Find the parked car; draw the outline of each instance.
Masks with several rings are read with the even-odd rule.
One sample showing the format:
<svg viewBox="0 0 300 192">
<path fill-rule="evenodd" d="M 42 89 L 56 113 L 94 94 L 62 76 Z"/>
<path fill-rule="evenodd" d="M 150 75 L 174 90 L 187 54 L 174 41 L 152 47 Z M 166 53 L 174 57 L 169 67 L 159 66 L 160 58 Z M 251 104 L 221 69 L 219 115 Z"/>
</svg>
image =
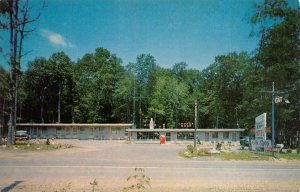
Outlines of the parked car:
<svg viewBox="0 0 300 192">
<path fill-rule="evenodd" d="M 243 146 L 249 146 L 250 142 L 250 140 L 249 136 L 246 136 L 242 139 L 240 139 L 240 144 Z"/>
<path fill-rule="evenodd" d="M 16 131 L 15 136 L 15 140 L 29 140 L 30 138 L 29 133 L 28 135 L 27 131 L 21 130 L 20 131 Z"/>
</svg>

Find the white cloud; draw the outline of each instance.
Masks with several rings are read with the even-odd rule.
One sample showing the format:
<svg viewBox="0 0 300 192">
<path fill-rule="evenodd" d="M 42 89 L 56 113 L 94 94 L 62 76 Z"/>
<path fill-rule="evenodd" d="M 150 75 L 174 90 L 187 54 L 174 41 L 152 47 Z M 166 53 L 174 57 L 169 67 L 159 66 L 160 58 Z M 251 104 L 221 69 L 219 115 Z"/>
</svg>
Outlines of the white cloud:
<svg viewBox="0 0 300 192">
<path fill-rule="evenodd" d="M 64 47 L 69 48 L 74 48 L 75 46 L 70 42 L 65 39 L 62 35 L 46 29 L 41 29 L 40 32 L 40 34 L 51 42 L 51 44 L 55 45 L 56 46 Z"/>
</svg>

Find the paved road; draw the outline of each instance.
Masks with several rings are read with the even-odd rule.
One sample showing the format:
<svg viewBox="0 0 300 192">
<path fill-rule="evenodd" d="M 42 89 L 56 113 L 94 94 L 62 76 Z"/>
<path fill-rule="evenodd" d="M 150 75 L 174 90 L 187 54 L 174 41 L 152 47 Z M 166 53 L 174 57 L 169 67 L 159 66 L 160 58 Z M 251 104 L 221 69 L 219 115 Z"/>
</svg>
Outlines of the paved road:
<svg viewBox="0 0 300 192">
<path fill-rule="evenodd" d="M 90 187 L 89 182 L 96 178 L 99 183 L 99 188 L 103 191 L 120 191 L 123 187 L 128 185 L 126 178 L 134 173 L 134 168 L 141 167 L 145 169 L 145 174 L 151 178 L 151 188 L 147 191 L 263 191 L 300 191 L 300 163 L 253 161 L 222 161 L 213 159 L 190 160 L 178 156 L 177 153 L 185 147 L 185 145 L 165 144 L 167 145 L 151 144 L 127 144 L 122 141 L 94 141 L 90 140 L 86 141 L 63 140 L 63 142 L 72 144 L 78 147 L 67 149 L 48 152 L 8 152 L 2 149 L 0 155 L 0 188 L 4 191 L 54 191 L 65 187 L 70 182 L 72 182 L 71 187 L 74 191 L 85 190 L 89 190 Z"/>
</svg>

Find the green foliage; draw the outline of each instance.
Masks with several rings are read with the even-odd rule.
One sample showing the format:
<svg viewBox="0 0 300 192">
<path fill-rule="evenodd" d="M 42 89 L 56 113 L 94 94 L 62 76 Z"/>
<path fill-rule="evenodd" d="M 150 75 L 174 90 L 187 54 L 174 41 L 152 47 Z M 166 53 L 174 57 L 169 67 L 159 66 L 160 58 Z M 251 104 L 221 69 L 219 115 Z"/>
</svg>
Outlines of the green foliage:
<svg viewBox="0 0 300 192">
<path fill-rule="evenodd" d="M 194 158 L 204 156 L 209 156 L 212 154 L 209 154 L 209 149 L 207 148 L 196 148 L 192 145 L 188 145 L 187 148 L 187 149 L 180 151 L 179 154 L 180 156 L 188 158 Z"/>
<path fill-rule="evenodd" d="M 98 183 L 96 179 L 94 179 L 91 183 L 90 181 L 90 185 L 92 186 L 92 192 L 95 192 L 96 187 L 97 189 Z"/>
<path fill-rule="evenodd" d="M 300 50 L 299 41 L 300 26 L 299 15 L 299 8 L 293 9 L 289 7 L 287 1 L 279 0 L 265 0 L 263 4 L 259 4 L 255 6 L 257 12 L 251 17 L 251 22 L 259 27 L 259 31 L 258 33 L 261 37 L 258 49 L 255 58 L 255 62 L 262 67 L 260 72 L 263 76 L 262 87 L 271 87 L 272 82 L 274 81 L 277 90 L 284 91 L 289 90 L 289 95 L 290 105 L 278 106 L 276 113 L 277 114 L 275 118 L 280 120 L 276 122 L 275 127 L 280 127 L 281 129 L 274 132 L 281 132 L 283 137 L 292 137 L 296 132 L 300 124 L 300 85 L 300 69 L 299 54 Z"/>
<path fill-rule="evenodd" d="M 118 123 L 123 122 L 132 123 L 141 128 L 153 118 L 157 127 L 164 125 L 168 128 L 176 128 L 180 122 L 194 122 L 194 104 L 197 100 L 199 104 L 199 120 L 198 124 L 200 128 L 245 128 L 248 132 L 253 126 L 255 117 L 264 112 L 268 115 L 267 125 L 271 125 L 271 95 L 261 92 L 271 89 L 272 81 L 275 81 L 276 90 L 289 90 L 288 95 L 289 104 L 276 104 L 275 124 L 278 141 L 283 142 L 280 138 L 294 137 L 300 123 L 300 88 L 299 39 L 299 11 L 289 7 L 285 0 L 267 0 L 260 4 L 255 5 L 256 12 L 250 19 L 251 23 L 257 26 L 257 35 L 261 38 L 257 49 L 253 56 L 245 52 L 235 52 L 216 56 L 213 63 L 201 71 L 188 68 L 188 64 L 184 62 L 175 63 L 171 69 L 159 67 L 151 54 L 142 54 L 138 55 L 135 62 L 130 63 L 124 67 L 120 58 L 105 48 L 96 48 L 94 53 L 87 53 L 75 63 L 63 52 L 55 53 L 48 59 L 44 58 L 37 58 L 30 62 L 27 70 L 20 76 L 18 94 L 18 122 L 38 122 L 57 123 L 60 111 L 61 122 L 88 123 Z M 7 72 L 0 70 L 1 74 L 0 95 L 8 104 L 8 89 Z M 4 113 L 7 120 L 8 106 L 4 106 Z"/>
<path fill-rule="evenodd" d="M 80 123 L 112 122 L 114 120 L 112 112 L 115 104 L 113 96 L 117 88 L 124 73 L 124 69 L 120 64 L 120 60 L 115 55 L 110 53 L 108 50 L 101 48 L 97 48 L 94 54 L 87 54 L 83 56 L 83 58 L 78 61 L 75 67 L 74 75 L 75 77 L 75 96 L 74 100 L 75 104 L 74 111 L 74 121 Z"/>
<path fill-rule="evenodd" d="M 245 97 L 249 96 L 248 92 L 250 93 L 254 90 L 249 90 L 249 86 L 245 84 L 247 81 L 249 73 L 252 68 L 251 58 L 246 52 L 236 53 L 235 52 L 227 55 L 223 55 L 216 57 L 215 63 L 204 70 L 203 70 L 202 74 L 204 78 L 203 85 L 200 102 L 200 111 L 203 116 L 207 118 L 203 122 L 203 127 L 231 127 L 236 128 L 236 122 L 238 117 L 236 116 L 235 109 L 237 106 L 239 109 L 239 113 L 247 113 L 243 111 L 249 110 L 249 106 L 244 107 L 243 102 Z M 250 127 L 252 123 L 246 121 L 240 127 Z"/>
<path fill-rule="evenodd" d="M 147 186 L 150 187 L 151 187 L 150 182 L 151 179 L 144 174 L 145 170 L 142 168 L 135 168 L 135 174 L 127 178 L 127 182 L 131 182 L 132 184 L 128 187 L 124 187 L 122 191 L 125 192 L 130 192 L 132 191 L 141 192 L 145 190 Z"/>
<path fill-rule="evenodd" d="M 46 145 L 50 145 L 51 143 L 49 138 L 47 138 L 46 141 Z"/>
<path fill-rule="evenodd" d="M 187 105 L 188 89 L 186 84 L 182 83 L 178 83 L 176 79 L 172 77 L 164 76 L 160 76 L 157 81 L 157 83 L 153 92 L 153 97 L 150 103 L 149 112 L 156 115 L 158 122 L 166 122 L 169 128 L 175 127 L 176 117 L 179 113 L 186 114 L 187 110 Z"/>
<path fill-rule="evenodd" d="M 9 79 L 9 73 L 6 71 L 0 66 L 0 125 L 3 125 L 5 129 L 5 127 L 6 127 L 9 114 L 8 112 L 9 108 L 9 83 L 8 85 Z M 0 130 L 0 135 L 3 135 L 3 129 Z"/>
<path fill-rule="evenodd" d="M 73 67 L 70 59 L 63 51 L 58 53 L 54 53 L 48 60 L 44 58 L 37 58 L 31 62 L 29 62 L 29 66 L 22 79 L 21 78 L 20 87 L 21 93 L 25 92 L 19 99 L 21 106 L 24 106 L 24 114 L 22 117 L 24 122 L 31 122 L 29 121 L 38 122 L 49 122 L 53 123 L 58 121 L 58 105 L 61 105 L 61 119 L 65 122 L 70 122 L 72 117 L 73 91 Z"/>
</svg>

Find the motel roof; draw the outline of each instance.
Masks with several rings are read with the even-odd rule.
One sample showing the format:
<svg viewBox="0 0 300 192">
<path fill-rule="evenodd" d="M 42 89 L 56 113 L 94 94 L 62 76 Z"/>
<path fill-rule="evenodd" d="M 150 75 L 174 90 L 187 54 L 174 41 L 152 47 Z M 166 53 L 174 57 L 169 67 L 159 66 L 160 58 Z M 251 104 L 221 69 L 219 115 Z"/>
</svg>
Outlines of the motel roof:
<svg viewBox="0 0 300 192">
<path fill-rule="evenodd" d="M 159 128 L 161 129 L 125 129 L 129 132 L 193 132 L 196 130 L 194 129 L 174 129 L 166 128 L 168 129 L 163 129 Z M 225 129 L 197 129 L 197 132 L 242 132 L 246 130 L 244 129 L 233 129 L 227 128 Z"/>
<path fill-rule="evenodd" d="M 101 127 L 108 128 L 128 128 L 132 126 L 134 124 L 123 124 L 119 123 L 121 124 L 17 124 L 18 127 L 77 127 L 84 128 L 82 127 L 89 128 Z"/>
</svg>

